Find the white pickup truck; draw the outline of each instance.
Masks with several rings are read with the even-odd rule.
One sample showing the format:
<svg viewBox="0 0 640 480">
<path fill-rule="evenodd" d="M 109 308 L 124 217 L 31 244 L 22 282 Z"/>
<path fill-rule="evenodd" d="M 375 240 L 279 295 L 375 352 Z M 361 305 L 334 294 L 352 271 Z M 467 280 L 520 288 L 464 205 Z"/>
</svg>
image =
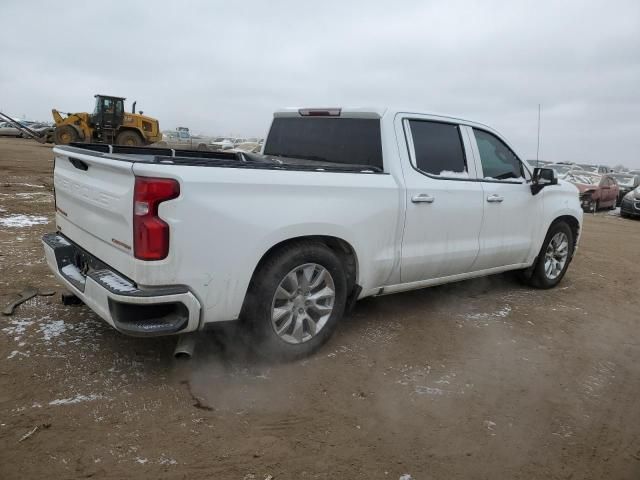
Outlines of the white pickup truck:
<svg viewBox="0 0 640 480">
<path fill-rule="evenodd" d="M 86 145 L 56 147 L 54 176 L 57 231 L 42 238 L 48 264 L 59 280 L 108 323 L 125 334 L 148 336 L 192 332 L 222 321 L 240 320 L 246 324 L 260 352 L 293 358 L 308 354 L 326 341 L 345 312 L 358 299 L 414 289 L 513 270 L 534 287 L 551 288 L 561 281 L 573 257 L 581 230 L 582 212 L 575 186 L 556 179 L 552 169 L 531 169 L 496 131 L 482 124 L 444 116 L 386 109 L 288 109 L 276 112 L 262 154 L 182 151 L 168 149 Z"/>
</svg>

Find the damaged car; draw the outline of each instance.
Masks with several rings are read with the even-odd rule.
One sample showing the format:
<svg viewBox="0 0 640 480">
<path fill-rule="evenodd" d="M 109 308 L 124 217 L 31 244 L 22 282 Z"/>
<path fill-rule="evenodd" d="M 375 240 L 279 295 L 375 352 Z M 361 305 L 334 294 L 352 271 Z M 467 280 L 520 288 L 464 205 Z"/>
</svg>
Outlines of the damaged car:
<svg viewBox="0 0 640 480">
<path fill-rule="evenodd" d="M 609 175 L 599 175 L 583 171 L 569 172 L 564 179 L 574 184 L 578 188 L 580 201 L 583 210 L 594 213 L 602 208 L 616 209 L 619 189 L 616 179 Z"/>
</svg>

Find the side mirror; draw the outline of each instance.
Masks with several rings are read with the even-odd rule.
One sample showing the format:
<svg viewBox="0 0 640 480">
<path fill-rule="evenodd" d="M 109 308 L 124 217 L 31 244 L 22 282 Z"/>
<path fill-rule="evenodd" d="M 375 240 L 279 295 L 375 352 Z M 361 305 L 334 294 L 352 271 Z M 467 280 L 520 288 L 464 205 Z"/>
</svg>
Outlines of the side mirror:
<svg viewBox="0 0 640 480">
<path fill-rule="evenodd" d="M 531 187 L 532 194 L 535 195 L 541 191 L 545 187 L 550 185 L 554 185 L 558 184 L 558 179 L 557 179 L 555 170 L 548 168 L 535 168 L 533 174 L 532 182 Z"/>
</svg>

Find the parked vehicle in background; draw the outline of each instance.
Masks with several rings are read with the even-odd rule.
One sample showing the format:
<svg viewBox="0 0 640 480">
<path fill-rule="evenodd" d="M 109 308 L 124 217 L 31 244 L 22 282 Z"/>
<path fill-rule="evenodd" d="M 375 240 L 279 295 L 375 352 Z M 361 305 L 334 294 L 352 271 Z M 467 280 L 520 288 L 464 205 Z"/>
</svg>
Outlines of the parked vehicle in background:
<svg viewBox="0 0 640 480">
<path fill-rule="evenodd" d="M 163 140 L 169 143 L 174 144 L 179 144 L 190 145 L 192 142 L 192 137 L 188 127 L 177 127 L 175 131 L 166 131 L 162 132 Z"/>
<path fill-rule="evenodd" d="M 543 167 L 547 167 L 554 163 L 550 161 L 538 160 L 532 159 L 534 160 L 527 160 L 527 163 L 533 167 L 531 168 Z"/>
<path fill-rule="evenodd" d="M 215 152 L 184 152 L 143 148 L 134 154 L 119 146 L 56 147 L 54 176 L 57 230 L 43 238 L 47 261 L 58 279 L 110 324 L 123 333 L 145 336 L 190 332 L 218 322 L 240 319 L 248 329 L 258 352 L 284 359 L 308 355 L 328 339 L 348 307 L 361 298 L 409 290 L 516 269 L 525 282 L 539 288 L 552 288 L 561 281 L 572 259 L 580 233 L 583 214 L 575 187 L 557 180 L 551 169 L 531 169 L 497 132 L 482 124 L 444 116 L 385 109 L 289 109 L 276 112 L 262 154 Z"/>
<path fill-rule="evenodd" d="M 556 173 L 557 177 L 563 180 L 568 173 L 573 171 L 580 170 L 580 167 L 574 164 L 560 163 L 554 163 L 556 164 L 551 164 L 547 167 L 553 169 Z"/>
<path fill-rule="evenodd" d="M 633 175 L 626 173 L 611 173 L 610 176 L 615 179 L 619 187 L 619 191 L 617 205 L 621 204 L 623 197 L 633 190 L 640 186 L 640 175 Z"/>
<path fill-rule="evenodd" d="M 610 167 L 602 165 L 581 164 L 577 164 L 582 170 L 590 173 L 601 174 L 605 174 L 611 172 L 612 169 Z"/>
<path fill-rule="evenodd" d="M 231 152 L 235 152 L 239 151 L 253 153 L 258 153 L 262 150 L 262 145 L 256 142 L 245 142 L 238 144 L 233 148 L 232 148 L 225 151 Z"/>
<path fill-rule="evenodd" d="M 620 207 L 620 215 L 623 217 L 640 217 L 640 187 L 637 188 L 626 194 L 623 198 Z"/>
<path fill-rule="evenodd" d="M 4 123 L 0 123 L 0 136 L 21 137 L 22 135 L 21 131 L 17 128 L 11 124 L 7 122 L 2 122 Z"/>
<path fill-rule="evenodd" d="M 611 209 L 616 208 L 619 188 L 614 178 L 609 175 L 600 175 L 584 171 L 572 171 L 565 176 L 565 180 L 571 182 L 578 188 L 580 201 L 583 210 L 590 212 L 595 212 L 602 208 L 607 207 Z"/>
<path fill-rule="evenodd" d="M 625 173 L 635 175 L 640 175 L 640 170 L 630 170 Z"/>
<path fill-rule="evenodd" d="M 235 142 L 234 144 L 235 138 L 226 137 L 215 137 L 209 144 L 210 148 L 214 150 L 227 150 L 235 147 Z"/>
</svg>

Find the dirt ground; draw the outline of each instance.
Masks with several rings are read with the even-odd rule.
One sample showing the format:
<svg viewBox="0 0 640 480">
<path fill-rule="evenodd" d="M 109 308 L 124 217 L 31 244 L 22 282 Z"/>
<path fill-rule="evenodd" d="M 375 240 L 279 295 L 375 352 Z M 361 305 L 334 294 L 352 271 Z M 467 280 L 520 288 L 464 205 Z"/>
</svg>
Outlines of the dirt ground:
<svg viewBox="0 0 640 480">
<path fill-rule="evenodd" d="M 520 286 L 506 275 L 361 301 L 325 347 L 308 360 L 287 364 L 268 364 L 253 358 L 233 331 L 202 334 L 194 360 L 180 363 L 171 357 L 176 339 L 132 339 L 115 332 L 84 306 L 62 306 L 58 296 L 34 298 L 18 308 L 13 316 L 0 316 L 0 478 L 130 478 L 295 479 L 396 479 L 407 473 L 414 479 L 640 479 L 640 294 L 639 222 L 603 212 L 586 216 L 580 251 L 559 288 L 541 292 Z M 40 236 L 53 229 L 52 149 L 26 140 L 0 139 L 0 304 L 6 304 L 27 285 L 60 290 L 43 261 Z"/>
</svg>

